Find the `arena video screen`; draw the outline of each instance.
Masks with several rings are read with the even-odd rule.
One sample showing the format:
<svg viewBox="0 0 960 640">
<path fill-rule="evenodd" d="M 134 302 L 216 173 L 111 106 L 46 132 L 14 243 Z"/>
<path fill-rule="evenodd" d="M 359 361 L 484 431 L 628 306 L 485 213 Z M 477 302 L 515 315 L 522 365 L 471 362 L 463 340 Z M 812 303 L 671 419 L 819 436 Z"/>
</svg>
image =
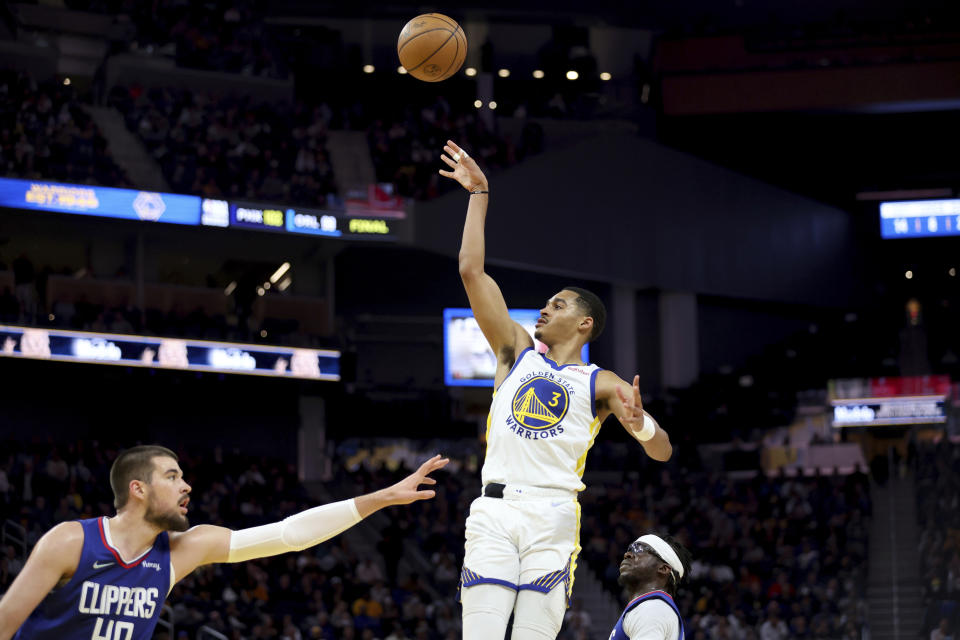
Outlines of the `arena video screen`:
<svg viewBox="0 0 960 640">
<path fill-rule="evenodd" d="M 444 312 L 444 377 L 446 386 L 465 386 L 492 387 L 496 370 L 497 361 L 470 308 L 446 308 Z M 510 318 L 520 324 L 533 337 L 536 322 L 539 317 L 539 309 L 509 309 Z M 580 358 L 585 362 L 589 362 L 589 345 L 584 345 Z M 546 352 L 546 345 L 534 339 L 535 346 L 540 353 Z"/>
</svg>

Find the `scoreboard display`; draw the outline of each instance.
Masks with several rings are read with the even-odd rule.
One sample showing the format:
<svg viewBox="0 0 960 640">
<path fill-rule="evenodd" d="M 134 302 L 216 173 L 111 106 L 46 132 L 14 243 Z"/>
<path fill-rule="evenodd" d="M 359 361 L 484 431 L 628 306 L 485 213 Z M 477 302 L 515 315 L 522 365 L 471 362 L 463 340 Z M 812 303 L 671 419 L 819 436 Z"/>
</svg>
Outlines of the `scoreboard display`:
<svg viewBox="0 0 960 640">
<path fill-rule="evenodd" d="M 881 236 L 885 239 L 953 236 L 960 235 L 960 199 L 939 199 L 937 200 L 924 200 L 884 202 L 880 205 Z"/>
<path fill-rule="evenodd" d="M 406 215 L 402 209 L 364 210 L 362 215 L 349 211 L 314 209 L 244 201 L 231 201 L 179 194 L 139 191 L 127 189 L 0 178 L 0 207 L 20 210 L 53 212 L 148 222 L 207 227 L 230 228 L 290 234 L 387 241 L 396 239 L 404 224 Z"/>
</svg>

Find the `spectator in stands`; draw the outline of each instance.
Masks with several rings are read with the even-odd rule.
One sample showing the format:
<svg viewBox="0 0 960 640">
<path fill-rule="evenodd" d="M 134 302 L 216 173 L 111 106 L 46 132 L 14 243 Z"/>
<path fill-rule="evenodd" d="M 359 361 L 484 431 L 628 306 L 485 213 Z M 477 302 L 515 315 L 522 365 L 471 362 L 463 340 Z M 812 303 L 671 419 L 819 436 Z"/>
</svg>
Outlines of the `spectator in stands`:
<svg viewBox="0 0 960 640">
<path fill-rule="evenodd" d="M 19 308 L 18 322 L 31 324 L 36 321 L 38 310 L 38 305 L 36 281 L 36 272 L 33 264 L 26 255 L 22 253 L 12 262 L 16 296 Z"/>
<path fill-rule="evenodd" d="M 6 176 L 114 186 L 125 186 L 129 184 L 123 173 L 111 159 L 106 142 L 88 113 L 83 109 L 74 92 L 73 86 L 52 78 L 39 83 L 23 72 L 0 71 L 0 163 Z"/>
<path fill-rule="evenodd" d="M 953 640 L 953 635 L 950 630 L 949 620 L 942 617 L 937 627 L 930 634 L 930 640 Z"/>
</svg>

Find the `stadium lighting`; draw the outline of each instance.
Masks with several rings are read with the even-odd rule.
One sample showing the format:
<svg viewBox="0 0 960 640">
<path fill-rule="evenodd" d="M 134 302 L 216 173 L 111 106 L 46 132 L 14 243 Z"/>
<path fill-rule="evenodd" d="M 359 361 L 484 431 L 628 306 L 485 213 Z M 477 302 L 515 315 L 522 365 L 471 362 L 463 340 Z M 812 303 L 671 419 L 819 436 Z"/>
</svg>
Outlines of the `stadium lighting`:
<svg viewBox="0 0 960 640">
<path fill-rule="evenodd" d="M 263 338 L 266 338 L 268 334 L 268 332 L 264 329 L 263 328 L 260 332 L 260 336 Z"/>
<path fill-rule="evenodd" d="M 397 71 L 399 74 L 403 75 L 408 73 L 406 69 L 401 65 L 402 66 L 398 66 Z"/>
<path fill-rule="evenodd" d="M 473 67 L 467 67 L 465 70 L 465 74 L 470 77 L 476 76 L 477 74 L 477 69 Z"/>
<path fill-rule="evenodd" d="M 481 108 L 483 104 L 481 100 L 477 99 L 478 100 L 475 100 L 473 104 L 474 104 L 475 108 L 479 109 Z"/>
<path fill-rule="evenodd" d="M 535 79 L 542 79 L 545 75 L 543 71 L 539 69 L 535 69 L 532 74 Z"/>
<path fill-rule="evenodd" d="M 291 266 L 289 262 L 284 262 L 270 277 L 270 282 L 275 283 L 289 270 Z"/>
<path fill-rule="evenodd" d="M 363 66 L 363 72 L 369 74 L 370 74 L 374 73 L 375 69 L 375 67 L 371 64 L 367 64 Z"/>
<path fill-rule="evenodd" d="M 280 282 L 277 286 L 278 291 L 282 292 L 286 290 L 292 283 L 292 278 L 288 276 Z"/>
<path fill-rule="evenodd" d="M 265 289 L 262 287 L 257 287 L 256 291 L 258 296 L 264 296 L 265 294 Z"/>
<path fill-rule="evenodd" d="M 610 73 L 606 72 L 602 72 L 601 74 L 600 72 L 600 79 L 604 81 L 609 81 L 612 77 Z"/>
<path fill-rule="evenodd" d="M 907 270 L 905 273 L 905 278 L 909 280 L 913 278 L 913 274 L 914 275 L 912 270 Z"/>
<path fill-rule="evenodd" d="M 951 277 L 955 277 L 956 275 L 956 269 L 953 267 L 951 267 L 948 271 L 948 275 Z"/>
<path fill-rule="evenodd" d="M 237 281 L 231 281 L 224 290 L 224 296 L 230 296 L 237 287 Z"/>
<path fill-rule="evenodd" d="M 71 80 L 69 77 L 65 77 L 63 81 L 63 85 L 67 86 L 71 85 Z"/>
<path fill-rule="evenodd" d="M 502 78 L 506 78 L 510 76 L 510 72 L 509 69 L 503 68 L 502 68 L 498 70 L 498 76 Z"/>
<path fill-rule="evenodd" d="M 566 72 L 566 78 L 569 80 L 574 80 L 578 79 L 579 75 L 577 71 L 574 70 L 570 70 Z"/>
<path fill-rule="evenodd" d="M 495 110 L 497 107 L 497 103 L 494 101 L 490 101 L 488 105 L 488 106 L 491 110 Z"/>
</svg>

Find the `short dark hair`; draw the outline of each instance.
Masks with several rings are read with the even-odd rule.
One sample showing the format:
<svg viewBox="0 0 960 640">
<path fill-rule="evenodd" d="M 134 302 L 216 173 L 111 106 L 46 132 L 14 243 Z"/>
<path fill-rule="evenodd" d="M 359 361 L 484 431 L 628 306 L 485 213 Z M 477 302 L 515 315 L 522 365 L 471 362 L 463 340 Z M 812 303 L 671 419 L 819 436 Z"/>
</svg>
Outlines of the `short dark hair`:
<svg viewBox="0 0 960 640">
<path fill-rule="evenodd" d="M 179 460 L 176 454 L 168 448 L 158 445 L 138 445 L 122 451 L 113 462 L 110 472 L 110 482 L 114 495 L 114 505 L 117 510 L 122 509 L 127 503 L 129 496 L 129 482 L 134 479 L 150 484 L 153 467 L 153 459 L 157 457 L 169 457 L 175 460 Z"/>
<path fill-rule="evenodd" d="M 670 545 L 678 557 L 683 568 L 683 575 L 689 577 L 692 559 L 692 555 L 689 550 L 685 548 L 681 542 L 671 535 L 657 535 L 669 545 Z M 668 593 L 675 598 L 677 594 L 677 588 L 684 578 L 678 578 L 677 572 L 671 571 L 666 587 Z"/>
<path fill-rule="evenodd" d="M 605 326 L 606 316 L 606 310 L 605 306 L 598 296 L 590 291 L 580 287 L 572 286 L 567 286 L 562 289 L 571 291 L 577 294 L 576 302 L 581 308 L 587 316 L 593 318 L 593 327 L 587 342 L 591 342 L 600 336 Z"/>
</svg>

